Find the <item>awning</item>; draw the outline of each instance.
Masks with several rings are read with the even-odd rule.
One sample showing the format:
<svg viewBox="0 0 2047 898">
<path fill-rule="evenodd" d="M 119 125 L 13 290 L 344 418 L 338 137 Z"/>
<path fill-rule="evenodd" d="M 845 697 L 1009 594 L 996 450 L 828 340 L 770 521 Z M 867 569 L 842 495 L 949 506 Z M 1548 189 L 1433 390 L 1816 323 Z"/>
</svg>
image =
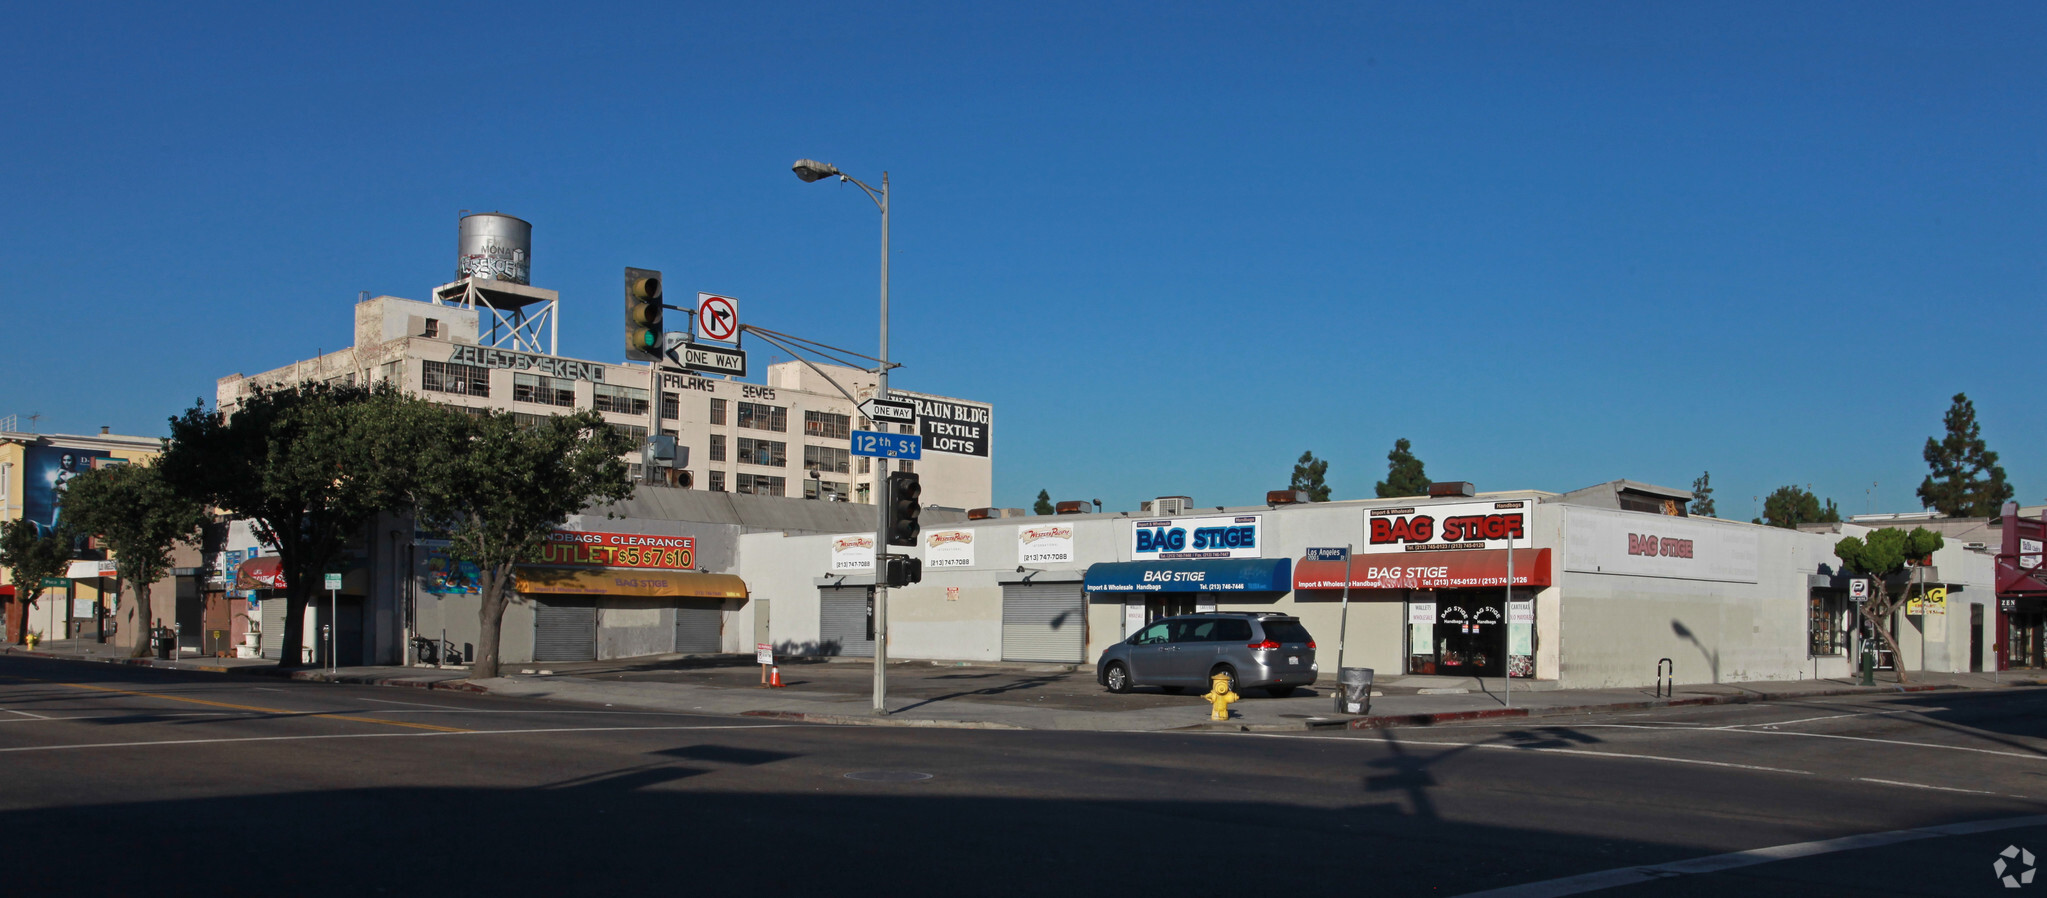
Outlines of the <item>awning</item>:
<svg viewBox="0 0 2047 898">
<path fill-rule="evenodd" d="M 637 568 L 563 569 L 519 566 L 514 569 L 513 589 L 519 593 L 554 595 L 618 595 L 662 597 L 747 598 L 747 588 L 744 581 L 736 575 L 641 569 Z"/>
<path fill-rule="evenodd" d="M 86 560 L 70 561 L 65 576 L 71 579 L 91 579 L 116 576 L 116 563 L 111 561 Z"/>
<path fill-rule="evenodd" d="M 242 562 L 237 568 L 233 579 L 236 587 L 240 589 L 285 589 L 286 583 L 281 568 L 281 556 L 260 556 Z"/>
<path fill-rule="evenodd" d="M 1446 589 L 1506 586 L 1508 551 L 1503 549 L 1401 553 L 1357 554 L 1351 561 L 1350 587 L 1354 589 Z M 1343 590 L 1346 562 L 1302 559 L 1294 564 L 1293 588 L 1300 590 Z M 1551 586 L 1551 549 L 1515 550 L 1513 560 L 1514 586 Z"/>
<path fill-rule="evenodd" d="M 1098 563 L 1087 568 L 1083 587 L 1090 591 L 1123 592 L 1286 592 L 1292 588 L 1290 577 L 1291 559 L 1216 559 L 1211 560 L 1157 561 Z"/>
</svg>

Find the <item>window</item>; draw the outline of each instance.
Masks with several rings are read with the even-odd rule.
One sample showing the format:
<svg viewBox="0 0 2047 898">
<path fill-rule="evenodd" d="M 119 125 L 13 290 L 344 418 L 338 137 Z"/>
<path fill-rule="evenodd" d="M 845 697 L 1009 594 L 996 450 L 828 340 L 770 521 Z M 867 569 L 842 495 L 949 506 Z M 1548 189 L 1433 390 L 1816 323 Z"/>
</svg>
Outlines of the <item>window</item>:
<svg viewBox="0 0 2047 898">
<path fill-rule="evenodd" d="M 466 414 L 473 417 L 484 417 L 489 414 L 489 410 L 484 408 L 464 406 L 451 404 L 438 404 L 443 408 L 456 412 Z"/>
<path fill-rule="evenodd" d="M 849 416 L 817 411 L 804 411 L 804 431 L 806 436 L 843 439 L 850 438 L 850 421 Z"/>
<path fill-rule="evenodd" d="M 633 415 L 645 415 L 649 409 L 649 395 L 646 389 L 613 384 L 594 384 L 593 389 L 593 408 L 598 410 Z"/>
<path fill-rule="evenodd" d="M 727 423 L 726 410 L 727 400 L 714 398 L 710 400 L 710 425 L 723 425 Z"/>
<path fill-rule="evenodd" d="M 660 431 L 661 435 L 673 438 L 679 436 L 678 431 L 672 428 L 662 428 Z"/>
<path fill-rule="evenodd" d="M 551 416 L 519 412 L 513 412 L 512 415 L 515 422 L 520 428 L 529 428 L 543 424 Z"/>
<path fill-rule="evenodd" d="M 727 461 L 726 441 L 724 435 L 710 435 L 709 461 Z"/>
<path fill-rule="evenodd" d="M 739 401 L 737 409 L 737 427 L 778 432 L 787 432 L 786 408 Z"/>
<path fill-rule="evenodd" d="M 721 492 L 726 490 L 725 471 L 713 470 L 708 473 L 708 490 Z"/>
<path fill-rule="evenodd" d="M 425 320 L 425 323 L 423 336 L 430 338 L 437 338 L 440 334 L 440 321 L 437 319 L 430 318 Z"/>
<path fill-rule="evenodd" d="M 1809 599 L 1809 653 L 1814 656 L 1834 656 L 1844 654 L 1847 638 L 1846 621 L 1847 609 L 1846 595 L 1839 590 L 1813 590 Z"/>
<path fill-rule="evenodd" d="M 514 401 L 526 402 L 565 407 L 575 406 L 574 384 L 572 380 L 515 371 L 513 375 Z"/>
<path fill-rule="evenodd" d="M 628 471 L 629 481 L 636 484 L 644 482 L 644 466 L 638 463 L 631 463 L 627 465 Z"/>
<path fill-rule="evenodd" d="M 913 425 L 905 424 L 897 425 L 899 434 L 907 435 L 914 433 Z"/>
<path fill-rule="evenodd" d="M 781 442 L 743 438 L 736 440 L 737 458 L 738 462 L 767 466 L 786 467 L 786 444 Z"/>
<path fill-rule="evenodd" d="M 1130 644 L 1139 645 L 1165 644 L 1168 640 L 1169 623 L 1162 621 L 1153 624 L 1140 631 L 1129 640 Z"/>
<path fill-rule="evenodd" d="M 905 473 L 910 473 L 914 472 L 914 461 L 907 459 L 900 459 L 898 462 L 898 470 Z"/>
<path fill-rule="evenodd" d="M 864 456 L 859 458 L 857 469 L 857 473 L 865 475 L 871 473 L 871 458 Z"/>
<path fill-rule="evenodd" d="M 637 445 L 644 443 L 647 435 L 647 430 L 645 426 L 608 422 L 610 427 L 614 430 L 629 437 Z"/>
<path fill-rule="evenodd" d="M 386 382 L 396 382 L 400 377 L 400 367 L 403 362 L 397 361 L 384 363 L 380 368 L 380 379 Z"/>
<path fill-rule="evenodd" d="M 806 470 L 813 468 L 823 472 L 847 473 L 850 469 L 850 451 L 846 449 L 807 445 L 804 448 L 804 462 Z"/>
<path fill-rule="evenodd" d="M 1217 622 L 1213 635 L 1217 641 L 1230 642 L 1248 642 L 1252 635 L 1250 622 L 1242 619 L 1224 619 Z M 1271 638 L 1278 639 L 1273 633 L 1268 627 L 1267 635 Z"/>
<path fill-rule="evenodd" d="M 459 395 L 485 397 L 489 396 L 488 379 L 488 369 L 476 366 L 428 361 L 422 361 L 422 389 Z"/>
<path fill-rule="evenodd" d="M 660 417 L 665 420 L 679 420 L 679 394 L 664 392 L 661 395 L 661 406 Z"/>
<path fill-rule="evenodd" d="M 782 476 L 756 475 L 742 472 L 737 475 L 737 487 L 736 492 L 763 495 L 780 496 L 784 495 L 785 480 Z"/>
</svg>

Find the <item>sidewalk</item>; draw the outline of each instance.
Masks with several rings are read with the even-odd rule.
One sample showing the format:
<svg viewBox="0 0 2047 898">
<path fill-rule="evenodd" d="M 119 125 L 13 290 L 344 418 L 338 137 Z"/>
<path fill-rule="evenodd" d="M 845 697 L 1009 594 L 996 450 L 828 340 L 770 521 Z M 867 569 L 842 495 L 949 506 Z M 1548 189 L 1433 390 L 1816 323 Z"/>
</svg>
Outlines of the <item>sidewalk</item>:
<svg viewBox="0 0 2047 898">
<path fill-rule="evenodd" d="M 1231 706 L 1231 721 L 1209 721 L 1208 704 L 1197 696 L 1144 690 L 1111 696 L 1095 683 L 1091 668 L 1070 665 L 904 662 L 889 665 L 889 717 L 872 715 L 872 663 L 859 659 L 797 661 L 781 665 L 785 689 L 759 687 L 759 669 L 747 656 L 675 655 L 610 661 L 508 665 L 500 678 L 470 682 L 466 670 L 387 666 L 283 671 L 263 659 L 126 659 L 124 650 L 87 641 L 46 642 L 32 653 L 21 647 L 0 648 L 5 654 L 306 680 L 460 691 L 648 710 L 843 724 L 1140 732 L 1197 729 L 1284 731 L 1325 727 L 1362 729 L 1439 724 L 1463 720 L 1607 713 L 1655 708 L 1930 690 L 1983 690 L 2047 684 L 2047 675 L 2031 671 L 1996 674 L 1913 673 L 1911 683 L 1860 687 L 1845 679 L 1677 685 L 1669 697 L 1657 697 L 1650 688 L 1556 690 L 1553 683 L 1516 681 L 1509 696 L 1500 695 L 1501 681 L 1440 677 L 1388 677 L 1380 680 L 1366 716 L 1335 713 L 1331 682 L 1282 700 L 1254 690 Z"/>
</svg>

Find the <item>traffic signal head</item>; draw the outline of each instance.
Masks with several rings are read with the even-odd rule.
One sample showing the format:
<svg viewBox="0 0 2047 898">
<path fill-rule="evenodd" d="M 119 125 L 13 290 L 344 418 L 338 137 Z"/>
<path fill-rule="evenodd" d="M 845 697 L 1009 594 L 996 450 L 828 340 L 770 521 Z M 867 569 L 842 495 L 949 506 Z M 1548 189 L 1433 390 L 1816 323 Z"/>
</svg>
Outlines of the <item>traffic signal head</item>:
<svg viewBox="0 0 2047 898">
<path fill-rule="evenodd" d="M 884 583 L 891 588 L 900 588 L 922 581 L 922 559 L 892 554 L 885 557 L 884 572 Z"/>
<path fill-rule="evenodd" d="M 656 361 L 661 358 L 663 337 L 662 277 L 660 271 L 632 268 L 625 268 L 624 273 L 625 295 L 625 330 L 626 356 L 629 360 Z"/>
<path fill-rule="evenodd" d="M 921 490 L 918 474 L 898 471 L 888 474 L 888 546 L 915 546 L 921 529 L 918 519 L 922 507 L 920 502 Z"/>
</svg>

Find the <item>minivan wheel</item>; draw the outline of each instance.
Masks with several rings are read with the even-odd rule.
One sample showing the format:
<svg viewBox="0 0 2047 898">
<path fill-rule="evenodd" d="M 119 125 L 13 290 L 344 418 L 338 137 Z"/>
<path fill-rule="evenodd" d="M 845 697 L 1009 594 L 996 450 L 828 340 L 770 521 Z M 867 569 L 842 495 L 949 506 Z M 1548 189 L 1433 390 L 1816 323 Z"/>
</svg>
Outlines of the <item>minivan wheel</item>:
<svg viewBox="0 0 2047 898">
<path fill-rule="evenodd" d="M 1122 663 L 1112 663 L 1104 672 L 1104 682 L 1108 691 L 1114 694 L 1128 694 L 1131 690 L 1131 681 L 1127 668 Z"/>
<path fill-rule="evenodd" d="M 1236 692 L 1238 680 L 1237 676 L 1233 670 L 1225 667 L 1220 667 L 1210 672 L 1211 683 L 1214 676 L 1220 675 L 1227 677 L 1226 686 L 1228 692 Z"/>
</svg>

